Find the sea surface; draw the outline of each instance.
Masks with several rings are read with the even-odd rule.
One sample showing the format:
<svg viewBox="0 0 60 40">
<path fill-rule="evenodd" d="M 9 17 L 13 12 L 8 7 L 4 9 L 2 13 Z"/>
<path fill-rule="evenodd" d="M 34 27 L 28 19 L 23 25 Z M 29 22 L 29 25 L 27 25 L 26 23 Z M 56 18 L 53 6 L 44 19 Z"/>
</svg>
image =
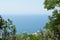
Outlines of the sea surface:
<svg viewBox="0 0 60 40">
<path fill-rule="evenodd" d="M 6 21 L 8 18 L 12 20 L 14 25 L 16 25 L 17 34 L 18 33 L 26 33 L 24 32 L 29 33 L 33 33 L 41 31 L 39 30 L 43 28 L 48 21 L 48 16 L 50 15 L 42 14 L 40 15 L 2 15 L 2 16 Z"/>
</svg>

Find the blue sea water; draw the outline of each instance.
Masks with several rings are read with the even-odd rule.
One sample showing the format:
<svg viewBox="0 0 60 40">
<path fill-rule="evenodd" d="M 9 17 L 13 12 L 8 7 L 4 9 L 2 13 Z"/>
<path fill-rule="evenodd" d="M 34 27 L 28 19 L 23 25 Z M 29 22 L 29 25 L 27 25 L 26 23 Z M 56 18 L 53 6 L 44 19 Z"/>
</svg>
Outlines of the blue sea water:
<svg viewBox="0 0 60 40">
<path fill-rule="evenodd" d="M 39 15 L 2 15 L 3 18 L 6 19 L 10 18 L 13 22 L 14 26 L 15 24 L 16 26 L 17 33 L 24 33 L 24 32 L 28 33 L 32 33 L 40 31 L 41 27 L 42 29 L 48 21 L 48 15 L 44 15 L 43 14 Z"/>
</svg>

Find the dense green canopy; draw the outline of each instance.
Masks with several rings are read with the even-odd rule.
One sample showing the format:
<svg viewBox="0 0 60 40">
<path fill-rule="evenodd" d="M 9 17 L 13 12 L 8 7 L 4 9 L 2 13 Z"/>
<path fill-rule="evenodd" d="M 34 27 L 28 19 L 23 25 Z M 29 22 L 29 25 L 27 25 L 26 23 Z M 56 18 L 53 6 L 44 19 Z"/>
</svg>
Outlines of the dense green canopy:
<svg viewBox="0 0 60 40">
<path fill-rule="evenodd" d="M 56 7 L 60 7 L 60 0 L 45 0 L 44 3 L 45 6 L 44 7 L 48 9 L 48 10 L 53 9 Z"/>
</svg>

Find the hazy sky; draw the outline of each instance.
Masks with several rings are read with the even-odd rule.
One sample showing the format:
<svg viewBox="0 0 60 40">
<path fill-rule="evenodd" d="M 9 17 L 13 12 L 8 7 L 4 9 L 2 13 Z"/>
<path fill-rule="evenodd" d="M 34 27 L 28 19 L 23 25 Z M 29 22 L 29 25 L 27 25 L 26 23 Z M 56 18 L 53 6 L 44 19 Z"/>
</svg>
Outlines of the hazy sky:
<svg viewBox="0 0 60 40">
<path fill-rule="evenodd" d="M 47 13 L 46 9 L 45 11 L 43 5 L 44 0 L 0 0 L 0 14 L 4 13 L 5 14 L 36 14 Z"/>
</svg>

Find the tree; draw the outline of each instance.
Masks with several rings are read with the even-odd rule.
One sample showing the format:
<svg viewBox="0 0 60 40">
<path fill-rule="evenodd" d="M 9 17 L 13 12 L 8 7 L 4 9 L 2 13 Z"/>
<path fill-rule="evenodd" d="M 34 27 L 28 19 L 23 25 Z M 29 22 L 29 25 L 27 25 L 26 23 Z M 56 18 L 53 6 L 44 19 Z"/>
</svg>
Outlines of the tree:
<svg viewBox="0 0 60 40">
<path fill-rule="evenodd" d="M 47 8 L 48 10 L 53 9 L 57 7 L 60 7 L 60 0 L 45 0 L 44 3 L 44 8 Z"/>
<path fill-rule="evenodd" d="M 52 12 L 52 16 L 49 16 L 49 21 L 46 25 L 46 27 L 45 25 L 46 29 L 50 30 L 53 34 L 54 32 L 55 37 L 54 35 L 55 39 L 53 40 L 60 40 L 60 9 L 56 8 L 59 7 L 60 7 L 60 0 L 45 0 L 44 3 L 45 6 L 44 7 L 48 10 L 54 9 L 53 10 L 55 11 Z"/>
<path fill-rule="evenodd" d="M 13 25 L 11 20 L 9 18 L 7 21 L 5 20 L 0 16 L 0 30 L 2 30 L 1 34 L 2 32 L 2 40 L 9 40 L 10 36 L 11 38 L 11 34 L 13 34 L 12 37 L 13 35 L 15 38 L 16 33 L 16 29 L 14 25 Z"/>
</svg>

